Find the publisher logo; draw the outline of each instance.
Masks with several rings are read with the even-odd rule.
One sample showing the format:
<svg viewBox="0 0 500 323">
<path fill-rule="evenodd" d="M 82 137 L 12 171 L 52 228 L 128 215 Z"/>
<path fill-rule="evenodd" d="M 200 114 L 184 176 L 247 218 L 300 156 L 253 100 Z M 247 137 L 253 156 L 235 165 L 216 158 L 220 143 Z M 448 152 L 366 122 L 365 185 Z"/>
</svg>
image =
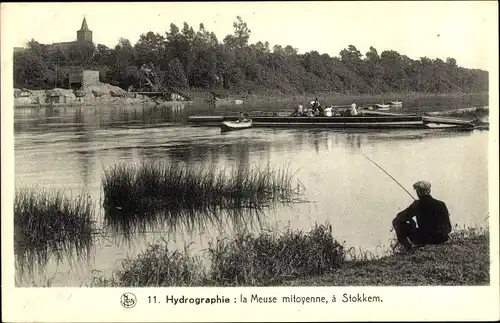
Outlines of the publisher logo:
<svg viewBox="0 0 500 323">
<path fill-rule="evenodd" d="M 125 293 L 121 296 L 120 301 L 121 305 L 125 308 L 132 308 L 137 304 L 137 300 L 136 296 L 132 293 Z"/>
</svg>

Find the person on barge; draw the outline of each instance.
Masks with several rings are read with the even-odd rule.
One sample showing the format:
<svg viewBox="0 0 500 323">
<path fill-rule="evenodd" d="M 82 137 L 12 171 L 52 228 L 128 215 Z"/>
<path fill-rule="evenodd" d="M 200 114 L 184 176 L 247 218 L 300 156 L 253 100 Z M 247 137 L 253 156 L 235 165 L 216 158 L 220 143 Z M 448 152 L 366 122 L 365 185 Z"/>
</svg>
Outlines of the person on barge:
<svg viewBox="0 0 500 323">
<path fill-rule="evenodd" d="M 356 103 L 353 102 L 351 105 L 349 112 L 350 112 L 350 116 L 357 116 L 358 114 Z"/>
</svg>

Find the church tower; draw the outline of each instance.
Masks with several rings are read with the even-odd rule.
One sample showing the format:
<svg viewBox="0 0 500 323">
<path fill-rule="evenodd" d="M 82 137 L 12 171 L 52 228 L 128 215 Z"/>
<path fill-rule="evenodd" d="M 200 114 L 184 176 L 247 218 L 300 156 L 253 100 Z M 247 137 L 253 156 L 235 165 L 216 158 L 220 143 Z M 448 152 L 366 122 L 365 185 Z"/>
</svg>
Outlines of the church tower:
<svg viewBox="0 0 500 323">
<path fill-rule="evenodd" d="M 77 41 L 79 42 L 88 41 L 92 42 L 92 31 L 90 30 L 89 29 L 87 25 L 86 19 L 84 16 L 80 30 L 77 31 Z"/>
</svg>

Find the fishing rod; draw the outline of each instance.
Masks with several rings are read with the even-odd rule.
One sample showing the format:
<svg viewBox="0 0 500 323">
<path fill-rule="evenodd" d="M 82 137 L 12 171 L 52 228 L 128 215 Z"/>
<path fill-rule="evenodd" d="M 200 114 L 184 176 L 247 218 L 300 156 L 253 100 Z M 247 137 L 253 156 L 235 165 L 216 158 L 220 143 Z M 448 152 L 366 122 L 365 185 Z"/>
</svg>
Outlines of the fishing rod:
<svg viewBox="0 0 500 323">
<path fill-rule="evenodd" d="M 374 161 L 364 154 L 359 150 L 357 150 L 358 152 L 370 161 L 376 166 L 380 169 L 386 174 L 403 189 L 413 200 L 416 200 L 414 196 L 403 186 L 391 175 L 386 171 L 379 165 Z"/>
</svg>

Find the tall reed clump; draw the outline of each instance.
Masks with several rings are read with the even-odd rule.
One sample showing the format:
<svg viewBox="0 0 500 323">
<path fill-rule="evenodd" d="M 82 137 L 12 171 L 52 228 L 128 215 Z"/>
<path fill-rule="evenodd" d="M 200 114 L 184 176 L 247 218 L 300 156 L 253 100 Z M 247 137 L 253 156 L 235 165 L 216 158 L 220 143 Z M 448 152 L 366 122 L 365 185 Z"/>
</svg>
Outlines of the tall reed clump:
<svg viewBox="0 0 500 323">
<path fill-rule="evenodd" d="M 198 285 L 205 280 L 204 270 L 200 259 L 191 255 L 188 245 L 182 252 L 177 250 L 173 251 L 169 250 L 167 241 L 164 240 L 160 243 L 150 244 L 147 249 L 135 259 L 126 259 L 122 262 L 121 267 L 115 273 L 115 278 L 104 283 L 107 285 L 115 285 L 133 287 L 183 286 L 194 286 Z"/>
<path fill-rule="evenodd" d="M 145 214 L 159 210 L 202 209 L 250 207 L 259 207 L 274 201 L 288 202 L 293 200 L 297 195 L 297 191 L 292 185 L 291 180 L 292 176 L 287 170 L 266 168 L 262 169 L 249 169 L 245 167 L 236 167 L 229 171 L 217 170 L 213 167 L 195 166 L 181 166 L 176 164 L 154 163 L 143 162 L 139 165 L 117 165 L 105 170 L 102 179 L 102 184 L 104 196 L 103 205 L 106 210 L 127 210 L 127 212 L 139 212 Z"/>
<path fill-rule="evenodd" d="M 44 189 L 35 187 L 23 187 L 16 190 L 14 205 L 14 243 L 16 255 L 21 264 L 32 265 L 37 264 L 42 265 L 52 253 L 61 258 L 63 253 L 70 253 L 75 252 L 78 256 L 88 252 L 93 240 L 93 236 L 97 231 L 94 215 L 94 206 L 89 196 L 81 194 L 72 199 L 66 198 L 62 191 L 48 191 Z"/>
<path fill-rule="evenodd" d="M 158 243 L 150 244 L 146 250 L 134 258 L 128 258 L 122 261 L 120 268 L 114 271 L 112 278 L 106 278 L 99 276 L 94 276 L 92 285 L 97 287 L 102 286 L 151 287 L 164 286 L 263 286 L 277 284 L 289 279 L 320 275 L 339 267 L 345 262 L 345 256 L 344 247 L 332 238 L 331 225 L 317 225 L 309 232 L 287 230 L 281 235 L 262 232 L 253 236 L 247 232 L 237 234 L 233 239 L 227 240 L 218 239 L 216 243 L 210 245 L 205 251 L 208 256 L 208 267 L 199 256 L 193 256 L 188 247 L 181 251 L 169 249 L 167 241 L 163 240 Z"/>
<path fill-rule="evenodd" d="M 246 232 L 240 233 L 232 241 L 219 240 L 208 249 L 211 261 L 211 280 L 220 285 L 244 285 L 249 286 L 278 284 L 286 279 L 316 275 L 320 275 L 342 265 L 345 260 L 345 254 L 344 247 L 333 238 L 330 225 L 316 225 L 314 229 L 308 233 L 301 231 L 288 230 L 281 235 L 262 233 L 256 236 Z"/>
</svg>

